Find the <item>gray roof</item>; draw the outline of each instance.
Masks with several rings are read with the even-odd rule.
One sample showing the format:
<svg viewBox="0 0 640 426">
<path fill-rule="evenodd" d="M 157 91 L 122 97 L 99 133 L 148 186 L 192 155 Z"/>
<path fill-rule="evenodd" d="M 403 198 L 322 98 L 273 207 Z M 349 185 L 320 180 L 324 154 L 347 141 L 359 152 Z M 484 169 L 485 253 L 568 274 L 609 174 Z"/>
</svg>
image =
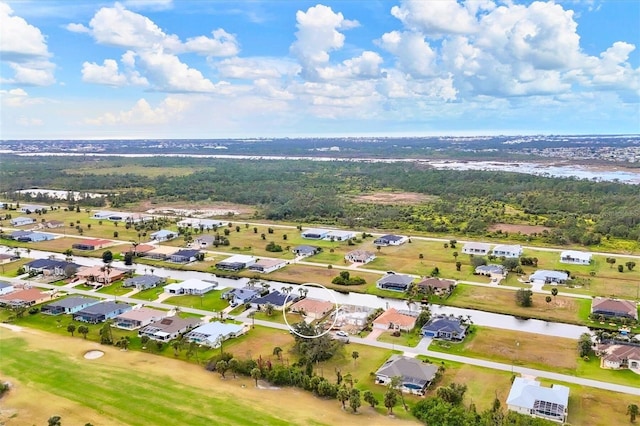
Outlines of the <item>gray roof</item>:
<svg viewBox="0 0 640 426">
<path fill-rule="evenodd" d="M 6 288 L 14 285 L 11 284 L 11 283 L 3 281 L 0 281 L 0 289 L 2 288 Z"/>
<path fill-rule="evenodd" d="M 119 303 L 111 301 L 106 301 L 93 305 L 89 306 L 83 309 L 76 314 L 104 315 L 105 315 L 120 309 L 123 307 L 129 307 L 131 306 L 123 303 Z"/>
<path fill-rule="evenodd" d="M 426 324 L 422 328 L 422 333 L 426 330 L 432 331 L 443 332 L 450 332 L 460 334 L 465 331 L 466 327 L 462 325 L 460 320 L 455 317 L 442 316 L 433 318 Z"/>
<path fill-rule="evenodd" d="M 48 304 L 45 306 L 59 307 L 69 309 L 82 305 L 89 303 L 96 303 L 100 300 L 86 297 L 69 297 L 67 298 L 58 300 L 54 302 Z"/>
<path fill-rule="evenodd" d="M 377 238 L 374 242 L 379 240 L 394 241 L 398 241 L 403 239 L 405 237 L 401 236 L 392 234 L 388 234 Z"/>
<path fill-rule="evenodd" d="M 299 245 L 301 246 L 296 246 L 293 250 L 294 252 L 311 253 L 315 253 L 318 249 L 318 247 L 316 247 L 308 245 Z"/>
<path fill-rule="evenodd" d="M 128 286 L 140 284 L 145 285 L 154 285 L 158 283 L 163 281 L 163 278 L 158 276 L 152 275 L 147 274 L 147 275 L 138 276 L 126 279 L 123 284 L 125 287 Z"/>
<path fill-rule="evenodd" d="M 177 332 L 183 329 L 195 326 L 201 323 L 202 320 L 199 318 L 182 318 L 173 316 L 171 317 L 167 317 L 159 321 L 144 327 L 141 331 L 149 332 L 154 333 L 160 331 L 165 333 L 170 334 Z"/>
<path fill-rule="evenodd" d="M 393 283 L 394 284 L 399 284 L 408 286 L 414 279 L 414 277 L 408 275 L 398 274 L 388 274 L 378 280 L 377 283 L 381 285 Z"/>
<path fill-rule="evenodd" d="M 412 383 L 420 386 L 424 386 L 428 383 L 433 380 L 439 368 L 432 364 L 425 363 L 417 359 L 394 354 L 376 371 L 376 375 L 386 376 L 390 378 L 396 376 L 401 376 L 404 383 Z"/>
<path fill-rule="evenodd" d="M 530 275 L 530 279 L 535 280 L 551 278 L 561 280 L 566 280 L 569 278 L 567 273 L 559 271 L 547 270 L 539 270 Z"/>
</svg>

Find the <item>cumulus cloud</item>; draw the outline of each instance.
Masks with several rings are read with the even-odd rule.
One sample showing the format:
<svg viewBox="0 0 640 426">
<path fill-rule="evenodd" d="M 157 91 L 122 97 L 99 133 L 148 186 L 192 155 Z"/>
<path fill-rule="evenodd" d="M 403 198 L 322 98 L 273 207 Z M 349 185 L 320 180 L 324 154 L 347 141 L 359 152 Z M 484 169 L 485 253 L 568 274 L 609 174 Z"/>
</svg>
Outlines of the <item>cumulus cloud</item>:
<svg viewBox="0 0 640 426">
<path fill-rule="evenodd" d="M 43 103 L 43 99 L 32 98 L 24 89 L 20 88 L 5 90 L 0 90 L 0 97 L 3 106 L 10 107 L 22 107 L 34 105 Z"/>
<path fill-rule="evenodd" d="M 454 0 L 441 0 L 435 1 L 413 0 L 403 0 L 400 6 L 394 6 L 391 10 L 391 14 L 402 22 L 408 29 L 435 36 L 439 35 L 456 34 L 469 34 L 478 31 L 478 26 L 474 14 L 480 7 L 486 8 L 487 6 L 481 6 L 485 3 L 479 3 L 473 8 L 468 8 Z M 485 4 L 489 5 L 491 2 Z"/>
<path fill-rule="evenodd" d="M 222 78 L 255 80 L 258 79 L 277 79 L 285 77 L 291 77 L 300 72 L 301 67 L 296 63 L 289 60 L 276 58 L 254 57 L 248 58 L 235 57 L 231 58 L 227 58 L 212 64 Z"/>
<path fill-rule="evenodd" d="M 317 79 L 317 68 L 328 63 L 330 58 L 329 52 L 342 48 L 344 44 L 345 36 L 338 30 L 348 30 L 359 25 L 357 21 L 348 20 L 340 13 L 335 13 L 329 6 L 318 5 L 308 9 L 305 13 L 299 10 L 296 14 L 297 25 L 296 40 L 290 47 L 292 54 L 301 62 L 303 75 L 309 79 Z"/>
<path fill-rule="evenodd" d="M 119 87 L 130 85 L 148 86 L 148 82 L 146 78 L 140 76 L 139 72 L 133 69 L 135 62 L 135 54 L 129 51 L 122 55 L 122 62 L 125 66 L 125 72 L 120 72 L 118 64 L 114 59 L 105 59 L 101 65 L 91 62 L 84 62 L 82 69 L 82 79 L 84 82 Z"/>
<path fill-rule="evenodd" d="M 181 98 L 168 96 L 155 109 L 144 98 L 137 101 L 135 105 L 129 110 L 116 113 L 107 113 L 97 118 L 85 120 L 85 123 L 96 126 L 110 126 L 123 124 L 142 125 L 157 125 L 179 120 L 181 114 L 188 106 L 188 102 Z"/>
<path fill-rule="evenodd" d="M 383 35 L 376 43 L 381 47 L 394 55 L 397 59 L 399 68 L 414 77 L 423 77 L 436 75 L 437 71 L 435 68 L 436 64 L 437 53 L 434 51 L 421 33 L 392 31 Z"/>
<path fill-rule="evenodd" d="M 46 40 L 40 29 L 28 23 L 25 19 L 14 15 L 13 10 L 6 4 L 0 3 L 0 43 L 0 60 L 9 64 L 14 72 L 13 78 L 1 80 L 3 83 L 20 84 L 42 86 L 53 84 L 55 80 L 53 73 L 56 66 L 48 59 L 52 56 L 48 50 Z"/>
</svg>

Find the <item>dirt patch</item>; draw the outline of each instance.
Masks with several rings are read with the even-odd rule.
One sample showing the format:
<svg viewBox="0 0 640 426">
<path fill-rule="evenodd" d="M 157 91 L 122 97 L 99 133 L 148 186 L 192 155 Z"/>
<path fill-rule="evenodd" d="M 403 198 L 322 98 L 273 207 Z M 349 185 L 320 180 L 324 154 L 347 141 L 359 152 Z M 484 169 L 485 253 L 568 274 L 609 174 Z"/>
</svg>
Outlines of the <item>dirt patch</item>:
<svg viewBox="0 0 640 426">
<path fill-rule="evenodd" d="M 514 233 L 520 233 L 526 235 L 537 233 L 541 233 L 546 230 L 546 231 L 550 231 L 552 228 L 540 225 L 528 225 L 506 224 L 494 224 L 487 229 L 490 231 L 497 231 L 499 230 L 503 232 Z"/>
<path fill-rule="evenodd" d="M 205 203 L 172 202 L 166 202 L 154 203 L 149 200 L 146 200 L 131 208 L 132 211 L 141 212 L 145 212 L 151 209 L 160 210 L 163 208 L 175 208 L 191 210 L 230 210 L 237 211 L 239 215 L 249 215 L 254 213 L 256 209 L 251 206 L 227 202 Z"/>
<path fill-rule="evenodd" d="M 385 204 L 394 205 L 399 204 L 410 205 L 436 201 L 437 197 L 424 194 L 407 192 L 377 192 L 379 193 L 365 194 L 353 198 L 353 201 L 376 204 Z"/>
</svg>

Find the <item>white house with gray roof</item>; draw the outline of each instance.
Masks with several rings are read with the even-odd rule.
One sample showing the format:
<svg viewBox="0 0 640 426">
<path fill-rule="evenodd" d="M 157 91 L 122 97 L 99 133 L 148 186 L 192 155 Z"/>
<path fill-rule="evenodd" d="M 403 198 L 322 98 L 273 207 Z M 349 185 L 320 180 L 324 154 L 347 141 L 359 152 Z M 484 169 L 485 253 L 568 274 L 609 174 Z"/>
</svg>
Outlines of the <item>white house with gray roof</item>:
<svg viewBox="0 0 640 426">
<path fill-rule="evenodd" d="M 134 287 L 139 290 L 143 290 L 156 287 L 160 285 L 166 281 L 166 278 L 148 274 L 145 275 L 137 276 L 123 280 L 122 287 Z"/>
<path fill-rule="evenodd" d="M 532 282 L 544 282 L 545 284 L 549 284 L 553 283 L 558 284 L 564 284 L 569 279 L 569 275 L 566 272 L 550 270 L 538 270 L 529 276 L 529 280 Z"/>
<path fill-rule="evenodd" d="M 508 409 L 522 414 L 541 418 L 559 423 L 565 423 L 568 413 L 569 388 L 565 386 L 554 384 L 550 388 L 542 387 L 539 381 L 521 377 L 516 377 L 513 383 L 506 402 L 507 402 Z"/>
<path fill-rule="evenodd" d="M 490 244 L 473 242 L 469 242 L 464 245 L 462 249 L 462 253 L 466 254 L 479 255 L 487 255 L 489 252 L 491 247 Z"/>
<path fill-rule="evenodd" d="M 216 348 L 220 346 L 224 340 L 231 338 L 237 337 L 245 333 L 247 330 L 245 326 L 231 323 L 223 323 L 216 321 L 210 323 L 206 323 L 194 329 L 185 335 L 185 339 L 194 342 L 214 348 Z"/>
<path fill-rule="evenodd" d="M 86 297 L 68 297 L 66 298 L 57 300 L 42 307 L 41 312 L 45 314 L 53 315 L 66 314 L 73 314 L 82 310 L 83 309 L 100 302 L 100 300 Z"/>
<path fill-rule="evenodd" d="M 386 386 L 390 383 L 393 377 L 399 376 L 402 378 L 400 386 L 400 391 L 420 395 L 424 395 L 428 386 L 434 379 L 438 370 L 436 365 L 430 364 L 414 358 L 394 354 L 375 372 L 376 378 L 374 383 Z"/>
<path fill-rule="evenodd" d="M 560 263 L 580 265 L 590 265 L 592 258 L 592 254 L 588 252 L 577 251 L 573 250 L 567 250 L 560 253 Z"/>
<path fill-rule="evenodd" d="M 514 258 L 518 258 L 522 255 L 523 251 L 522 246 L 518 245 L 498 245 L 493 248 L 492 254 L 497 257 Z"/>
</svg>

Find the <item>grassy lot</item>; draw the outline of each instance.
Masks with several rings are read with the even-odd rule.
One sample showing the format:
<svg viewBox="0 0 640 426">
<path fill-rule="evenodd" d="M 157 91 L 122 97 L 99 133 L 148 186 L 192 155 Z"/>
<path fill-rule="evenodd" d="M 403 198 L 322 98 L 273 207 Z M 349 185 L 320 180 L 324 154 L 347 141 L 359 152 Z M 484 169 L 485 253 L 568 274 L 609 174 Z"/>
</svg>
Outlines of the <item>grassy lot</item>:
<svg viewBox="0 0 640 426">
<path fill-rule="evenodd" d="M 416 347 L 419 343 L 422 337 L 420 336 L 419 331 L 413 331 L 411 332 L 401 332 L 400 336 L 397 337 L 393 336 L 391 332 L 385 332 L 380 335 L 377 340 L 380 341 L 400 345 L 412 347 Z"/>
<path fill-rule="evenodd" d="M 264 360 L 269 359 L 273 362 L 277 361 L 276 356 L 272 354 L 275 347 L 279 347 L 283 349 L 283 360 L 293 362 L 297 361 L 291 356 L 290 351 L 294 344 L 294 340 L 290 333 L 284 330 L 275 329 L 256 325 L 246 334 L 237 338 L 224 342 L 224 351 L 232 353 L 236 357 L 244 359 L 251 358 L 255 359 L 261 356 Z"/>
<path fill-rule="evenodd" d="M 226 290 L 213 290 L 202 296 L 194 295 L 184 295 L 171 297 L 165 300 L 165 303 L 171 304 L 179 306 L 214 311 L 221 311 L 228 306 L 228 301 L 220 298 L 221 294 Z"/>
<path fill-rule="evenodd" d="M 134 289 L 130 287 L 123 287 L 123 281 L 120 280 L 113 283 L 98 290 L 97 291 L 98 293 L 107 294 L 118 296 L 121 296 L 130 292 Z"/>
<path fill-rule="evenodd" d="M 274 310 L 273 314 L 270 316 L 263 312 L 257 311 L 253 314 L 256 320 L 261 320 L 273 322 L 278 323 L 285 324 L 284 316 L 281 310 L 275 309 Z M 300 315 L 295 313 L 287 312 L 286 314 L 288 323 L 291 325 L 300 322 L 304 319 Z"/>
<path fill-rule="evenodd" d="M 126 174 L 130 174 L 152 178 L 163 176 L 172 177 L 185 176 L 208 169 L 204 167 L 173 167 L 169 166 L 157 167 L 148 167 L 141 165 L 128 164 L 128 165 L 94 168 L 84 167 L 86 168 L 66 169 L 64 172 L 75 175 L 107 175 L 114 174 L 119 175 Z"/>
<path fill-rule="evenodd" d="M 590 299 L 580 299 L 568 297 L 558 296 L 548 304 L 545 300 L 546 294 L 533 293 L 533 306 L 527 308 L 516 305 L 515 300 L 515 291 L 504 288 L 493 288 L 459 284 L 453 294 L 447 299 L 445 303 L 452 306 L 471 308 L 523 317 L 545 319 L 551 321 L 580 324 L 586 324 L 591 304 Z"/>
<path fill-rule="evenodd" d="M 18 272 L 23 265 L 31 261 L 33 259 L 22 258 L 15 261 L 5 264 L 0 265 L 0 275 L 7 277 L 13 278 L 19 276 Z"/>
<path fill-rule="evenodd" d="M 158 287 L 152 288 L 140 291 L 132 296 L 132 298 L 148 301 L 153 301 L 157 299 L 160 295 L 164 293 L 164 289 L 163 285 Z"/>
</svg>

